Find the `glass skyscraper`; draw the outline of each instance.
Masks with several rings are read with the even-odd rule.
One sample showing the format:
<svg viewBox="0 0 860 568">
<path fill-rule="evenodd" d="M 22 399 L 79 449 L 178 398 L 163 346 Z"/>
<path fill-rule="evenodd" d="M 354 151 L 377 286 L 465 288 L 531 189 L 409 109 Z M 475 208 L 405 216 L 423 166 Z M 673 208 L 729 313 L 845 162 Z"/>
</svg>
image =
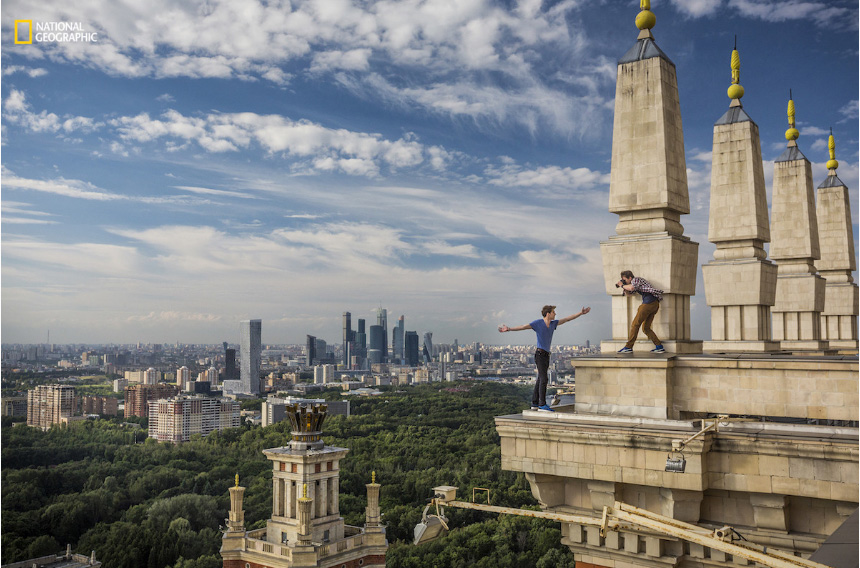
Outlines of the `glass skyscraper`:
<svg viewBox="0 0 860 568">
<path fill-rule="evenodd" d="M 260 388 L 261 352 L 262 348 L 261 335 L 261 320 L 247 320 L 240 322 L 240 369 L 241 391 L 247 394 L 260 394 Z"/>
</svg>

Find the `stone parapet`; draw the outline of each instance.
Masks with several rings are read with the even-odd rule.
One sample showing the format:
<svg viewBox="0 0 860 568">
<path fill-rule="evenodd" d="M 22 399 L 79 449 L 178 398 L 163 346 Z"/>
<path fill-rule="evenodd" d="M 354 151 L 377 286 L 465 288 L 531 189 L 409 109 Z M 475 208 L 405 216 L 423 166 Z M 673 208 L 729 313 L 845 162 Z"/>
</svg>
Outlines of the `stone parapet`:
<svg viewBox="0 0 860 568">
<path fill-rule="evenodd" d="M 799 357 L 774 355 L 748 356 L 685 355 L 658 357 L 643 354 L 635 356 L 607 356 L 578 358 L 576 364 L 576 399 L 578 411 L 611 415 L 675 419 L 709 413 L 782 417 L 799 419 L 860 420 L 860 399 L 857 379 L 858 357 Z"/>
</svg>

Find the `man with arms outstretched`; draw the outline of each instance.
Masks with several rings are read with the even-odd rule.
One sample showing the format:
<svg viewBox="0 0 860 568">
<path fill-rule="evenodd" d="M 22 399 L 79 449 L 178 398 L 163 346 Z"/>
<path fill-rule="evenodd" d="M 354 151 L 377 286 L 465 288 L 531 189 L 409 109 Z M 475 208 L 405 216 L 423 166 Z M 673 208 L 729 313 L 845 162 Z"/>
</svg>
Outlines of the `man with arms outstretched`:
<svg viewBox="0 0 860 568">
<path fill-rule="evenodd" d="M 554 319 L 556 315 L 555 306 L 547 305 L 542 308 L 542 319 L 535 320 L 529 324 L 516 327 L 509 327 L 504 324 L 498 327 L 499 332 L 519 331 L 532 329 L 536 332 L 537 340 L 537 346 L 534 357 L 538 373 L 531 406 L 532 410 L 553 411 L 546 401 L 546 394 L 552 337 L 557 326 L 568 322 L 590 312 L 590 307 L 583 307 L 580 312 L 558 320 Z"/>
</svg>

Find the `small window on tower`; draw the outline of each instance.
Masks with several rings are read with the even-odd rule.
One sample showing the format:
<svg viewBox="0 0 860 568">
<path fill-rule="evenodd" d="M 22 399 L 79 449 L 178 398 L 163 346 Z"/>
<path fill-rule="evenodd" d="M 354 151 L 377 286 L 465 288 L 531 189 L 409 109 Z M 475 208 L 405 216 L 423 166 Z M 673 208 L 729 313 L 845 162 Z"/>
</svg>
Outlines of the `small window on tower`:
<svg viewBox="0 0 860 568">
<path fill-rule="evenodd" d="M 283 462 L 279 462 L 280 467 L 280 471 L 286 471 L 286 464 Z"/>
<path fill-rule="evenodd" d="M 333 467 L 333 462 L 329 461 L 328 463 L 327 461 L 327 469 L 328 471 L 332 471 Z"/>
<path fill-rule="evenodd" d="M 295 463 L 293 463 L 291 467 L 291 472 L 293 473 L 297 473 L 297 464 Z"/>
<path fill-rule="evenodd" d="M 316 465 L 315 463 L 315 473 L 320 473 L 321 469 L 321 464 L 317 463 Z"/>
</svg>

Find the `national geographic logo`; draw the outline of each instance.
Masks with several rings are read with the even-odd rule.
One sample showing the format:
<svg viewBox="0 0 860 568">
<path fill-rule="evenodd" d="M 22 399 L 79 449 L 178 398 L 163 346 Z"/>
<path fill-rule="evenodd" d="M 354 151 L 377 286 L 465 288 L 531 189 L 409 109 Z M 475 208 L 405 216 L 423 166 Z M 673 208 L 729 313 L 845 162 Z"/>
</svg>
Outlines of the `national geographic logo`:
<svg viewBox="0 0 860 568">
<path fill-rule="evenodd" d="M 84 31 L 82 22 L 34 22 L 30 20 L 15 20 L 15 44 L 52 43 L 93 43 L 98 42 L 98 33 Z"/>
</svg>

